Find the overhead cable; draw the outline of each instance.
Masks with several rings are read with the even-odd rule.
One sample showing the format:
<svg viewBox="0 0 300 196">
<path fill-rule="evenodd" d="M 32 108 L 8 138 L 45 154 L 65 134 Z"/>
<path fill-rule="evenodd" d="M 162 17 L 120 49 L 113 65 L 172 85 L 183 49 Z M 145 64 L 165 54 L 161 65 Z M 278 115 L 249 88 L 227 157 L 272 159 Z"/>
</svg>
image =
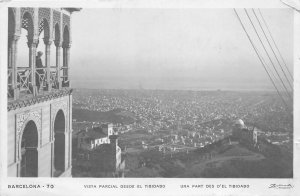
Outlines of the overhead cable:
<svg viewBox="0 0 300 196">
<path fill-rule="evenodd" d="M 265 25 L 269 33 L 273 43 L 274 43 L 275 47 L 277 50 L 285 66 L 285 67 L 289 74 L 292 79 L 293 82 L 293 79 L 294 81 L 293 76 L 288 68 L 286 63 L 283 57 L 282 56 L 282 55 L 272 35 L 266 22 L 259 8 L 258 10 L 263 22 Z"/>
<path fill-rule="evenodd" d="M 268 51 L 267 51 L 265 46 L 260 37 L 256 29 L 256 28 L 253 23 L 249 15 L 247 10 L 245 8 L 244 11 L 245 11 L 247 16 L 250 21 L 252 26 L 254 29 L 256 34 L 260 41 L 260 42 L 262 45 L 273 67 L 281 82 L 289 98 L 292 100 L 292 96 L 290 95 L 288 90 L 276 68 L 270 56 L 269 55 Z"/>
<path fill-rule="evenodd" d="M 258 17 L 257 16 L 253 8 L 252 11 L 255 16 L 262 31 L 272 51 L 281 69 L 281 70 L 283 73 L 291 89 L 292 92 L 293 90 L 293 88 L 285 72 L 282 67 L 280 62 L 279 61 L 275 52 L 274 51 L 272 46 L 269 41 L 268 37 L 267 37 L 263 28 Z"/>
<path fill-rule="evenodd" d="M 236 10 L 235 8 L 234 11 L 242 27 L 248 38 L 260 61 L 268 76 L 273 85 L 277 92 L 279 96 L 282 100 L 287 110 L 289 109 L 289 108 L 286 102 L 280 93 L 280 92 L 276 86 L 276 85 L 273 80 L 267 69 L 265 65 L 265 63 L 259 53 L 253 42 L 248 33 L 244 25 L 241 20 L 241 19 Z"/>
</svg>

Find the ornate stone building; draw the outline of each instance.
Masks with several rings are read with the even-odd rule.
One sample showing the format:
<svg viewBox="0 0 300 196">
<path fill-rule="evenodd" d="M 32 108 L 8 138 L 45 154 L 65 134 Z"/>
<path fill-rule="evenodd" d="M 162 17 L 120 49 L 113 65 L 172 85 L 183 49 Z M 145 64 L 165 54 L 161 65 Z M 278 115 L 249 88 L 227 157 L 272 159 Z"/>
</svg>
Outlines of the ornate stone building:
<svg viewBox="0 0 300 196">
<path fill-rule="evenodd" d="M 232 132 L 232 138 L 238 141 L 242 144 L 246 145 L 250 147 L 256 147 L 257 145 L 258 139 L 258 135 L 257 128 L 254 127 L 251 129 L 248 128 L 241 119 L 235 120 Z"/>
<path fill-rule="evenodd" d="M 8 152 L 7 156 L 8 172 L 8 177 L 56 177 L 71 176 L 72 161 L 71 157 L 72 153 L 72 91 L 68 73 L 70 65 L 69 66 L 71 39 L 71 16 L 72 12 L 81 10 L 76 8 L 8 8 L 8 104 L 7 108 L 8 112 L 8 139 L 7 148 Z M 27 37 L 27 41 L 29 62 L 22 62 L 26 67 L 20 67 L 17 62 L 18 40 L 24 32 Z M 40 68 L 36 68 L 36 51 L 39 44 L 45 44 L 45 52 L 44 67 Z M 50 62 L 50 49 L 51 44 L 55 45 L 56 62 Z M 45 37 L 40 37 L 42 32 Z"/>
</svg>

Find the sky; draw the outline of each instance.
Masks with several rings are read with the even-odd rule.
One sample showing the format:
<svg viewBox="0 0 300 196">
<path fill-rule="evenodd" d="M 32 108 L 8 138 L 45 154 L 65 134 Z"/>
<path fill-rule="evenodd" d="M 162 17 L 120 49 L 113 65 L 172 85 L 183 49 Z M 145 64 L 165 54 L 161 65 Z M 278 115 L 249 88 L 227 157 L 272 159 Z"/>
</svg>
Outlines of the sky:
<svg viewBox="0 0 300 196">
<path fill-rule="evenodd" d="M 72 14 L 72 23 L 71 70 L 72 87 L 88 88 L 129 89 L 143 88 L 148 89 L 173 89 L 196 90 L 218 89 L 241 90 L 262 90 L 273 89 L 272 85 L 238 20 L 234 13 L 233 9 L 121 9 L 115 8 L 91 9 L 87 8 Z M 261 11 L 284 58 L 291 72 L 293 68 L 293 12 L 289 9 L 262 9 Z M 250 22 L 246 20 L 243 10 L 238 10 L 251 35 Z M 55 63 L 55 49 L 53 45 L 51 57 L 51 62 Z M 256 35 L 252 30 L 252 36 Z M 259 43 L 258 38 L 255 43 Z M 39 46 L 41 51 L 43 46 Z"/>
</svg>

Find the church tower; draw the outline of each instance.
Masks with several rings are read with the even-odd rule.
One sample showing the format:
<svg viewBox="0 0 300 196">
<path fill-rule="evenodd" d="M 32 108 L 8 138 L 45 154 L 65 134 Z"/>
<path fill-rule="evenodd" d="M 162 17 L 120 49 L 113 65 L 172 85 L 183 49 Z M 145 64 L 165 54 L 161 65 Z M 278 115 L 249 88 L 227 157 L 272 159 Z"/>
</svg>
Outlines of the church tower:
<svg viewBox="0 0 300 196">
<path fill-rule="evenodd" d="M 7 149 L 7 167 L 8 177 L 70 177 L 72 166 L 72 92 L 69 75 L 70 61 L 71 33 L 71 18 L 72 12 L 81 10 L 77 8 L 34 8 L 22 7 L 20 8 L 8 8 L 8 87 L 7 91 L 8 103 L 7 108 L 8 112 Z M 25 52 L 22 50 L 18 50 L 20 46 L 19 39 L 25 33 L 27 41 L 26 54 L 29 57 L 27 62 L 23 61 L 18 61 L 18 52 Z M 44 55 L 38 60 L 37 55 L 37 48 L 42 45 Z M 55 61 L 51 62 L 50 55 L 55 55 Z M 54 44 L 56 51 L 50 51 Z M 37 61 L 42 61 L 43 65 L 38 65 Z"/>
</svg>

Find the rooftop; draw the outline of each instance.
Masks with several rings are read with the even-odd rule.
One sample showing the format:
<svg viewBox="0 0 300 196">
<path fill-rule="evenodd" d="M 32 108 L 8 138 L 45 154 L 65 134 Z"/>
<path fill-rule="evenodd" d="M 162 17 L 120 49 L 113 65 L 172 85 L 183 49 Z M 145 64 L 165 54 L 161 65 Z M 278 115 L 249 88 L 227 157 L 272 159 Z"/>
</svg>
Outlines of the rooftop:
<svg viewBox="0 0 300 196">
<path fill-rule="evenodd" d="M 80 131 L 80 133 L 84 133 L 87 137 L 87 138 L 92 139 L 98 139 L 108 137 L 106 136 L 108 135 L 103 132 L 101 127 L 96 127 L 92 128 L 87 130 L 88 131 L 84 130 Z"/>
</svg>

